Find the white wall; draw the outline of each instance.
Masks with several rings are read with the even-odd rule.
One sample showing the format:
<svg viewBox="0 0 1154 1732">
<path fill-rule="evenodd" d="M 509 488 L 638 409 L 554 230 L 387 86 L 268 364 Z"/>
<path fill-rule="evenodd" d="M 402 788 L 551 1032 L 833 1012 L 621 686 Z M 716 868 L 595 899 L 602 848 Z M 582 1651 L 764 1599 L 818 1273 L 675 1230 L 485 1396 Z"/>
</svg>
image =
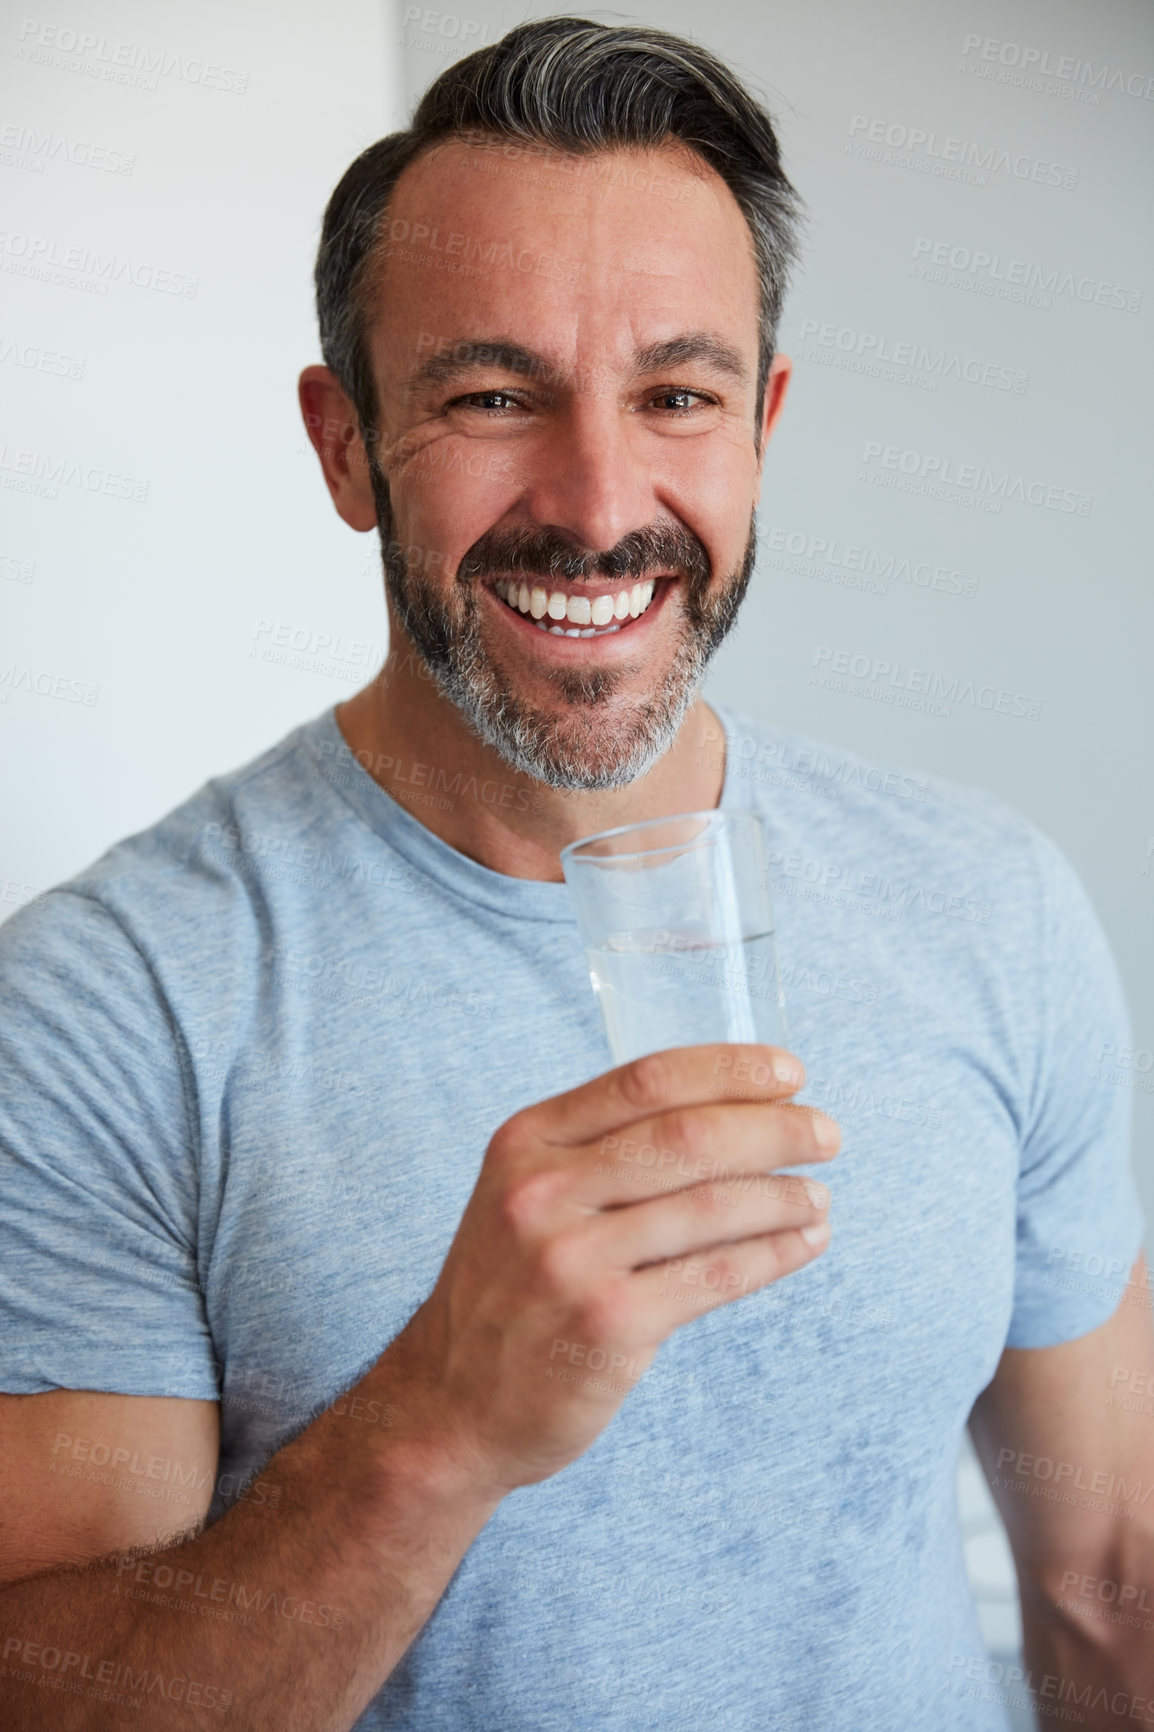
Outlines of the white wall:
<svg viewBox="0 0 1154 1732">
<path fill-rule="evenodd" d="M 377 0 L 326 6 L 301 0 L 181 0 L 158 7 L 126 0 L 69 0 L 57 10 L 8 11 L 0 39 L 0 750 L 0 913 L 86 864 L 117 839 L 152 822 L 211 775 L 238 764 L 362 682 L 384 639 L 378 564 L 369 538 L 357 538 L 336 519 L 298 417 L 294 381 L 301 365 L 319 358 L 310 273 L 324 204 L 341 172 L 363 147 L 402 122 L 396 32 Z M 278 636 L 305 646 L 296 668 L 258 658 Z"/>
</svg>

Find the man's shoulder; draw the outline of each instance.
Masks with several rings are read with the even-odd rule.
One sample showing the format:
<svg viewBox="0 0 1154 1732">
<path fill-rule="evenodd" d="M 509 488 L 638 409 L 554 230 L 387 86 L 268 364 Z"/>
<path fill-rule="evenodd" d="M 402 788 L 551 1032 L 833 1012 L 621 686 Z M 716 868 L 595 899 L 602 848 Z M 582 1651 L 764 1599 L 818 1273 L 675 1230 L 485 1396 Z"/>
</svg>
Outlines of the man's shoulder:
<svg viewBox="0 0 1154 1732">
<path fill-rule="evenodd" d="M 228 773 L 215 777 L 151 825 L 118 841 L 88 866 L 59 883 L 16 912 L 2 927 L 6 949 L 28 938 L 38 944 L 81 928 L 111 934 L 117 926 L 132 939 L 170 917 L 179 903 L 181 930 L 195 942 L 197 925 L 217 920 L 229 903 L 237 904 L 236 884 L 253 860 L 317 827 L 326 798 L 324 765 L 319 755 L 332 730 L 327 711 Z"/>
<path fill-rule="evenodd" d="M 838 829 L 865 842 L 887 835 L 916 834 L 949 846 L 1030 848 L 1043 835 L 1030 820 L 994 792 L 885 759 L 868 757 L 839 744 L 762 721 L 723 706 L 714 706 L 726 725 L 730 757 L 728 772 L 734 804 L 742 804 L 744 797 L 799 820 L 806 813 L 816 828 Z"/>
<path fill-rule="evenodd" d="M 1073 869 L 1056 843 L 1021 812 L 993 792 L 915 769 L 719 708 L 728 736 L 727 803 L 760 810 L 767 827 L 772 869 L 808 888 L 806 894 L 889 900 L 904 907 L 940 907 L 968 920 L 998 924 L 1003 917 L 1008 931 L 1025 914 L 1033 921 L 1049 904 L 1060 905 L 1079 892 Z"/>
</svg>

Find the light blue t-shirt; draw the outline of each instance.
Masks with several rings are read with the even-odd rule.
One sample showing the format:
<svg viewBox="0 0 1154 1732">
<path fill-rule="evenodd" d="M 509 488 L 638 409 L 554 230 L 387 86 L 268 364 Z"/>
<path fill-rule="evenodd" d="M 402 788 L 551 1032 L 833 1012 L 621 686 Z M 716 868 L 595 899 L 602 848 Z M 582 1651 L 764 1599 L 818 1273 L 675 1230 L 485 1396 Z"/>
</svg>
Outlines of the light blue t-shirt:
<svg viewBox="0 0 1154 1732">
<path fill-rule="evenodd" d="M 1086 1333 L 1112 1315 L 1143 1234 L 1128 1163 L 1128 1099 L 1100 1070 L 1102 1050 L 1129 1041 L 1115 966 L 1082 887 L 1055 845 L 990 795 L 893 771 L 720 711 L 728 734 L 723 807 L 759 809 L 765 817 L 791 1044 L 809 1069 L 805 1094 L 841 1122 L 829 1251 L 799 1273 L 678 1328 L 588 1453 L 551 1479 L 510 1494 L 466 1554 L 428 1624 L 356 1726 L 379 1732 L 1005 1732 L 1004 1709 L 973 1686 L 984 1651 L 963 1565 L 954 1478 L 964 1424 L 1006 1346 L 1045 1347 Z M 565 887 L 495 874 L 444 844 L 357 765 L 329 711 L 10 919 L 0 936 L 0 1388 L 14 1393 L 77 1388 L 221 1400 L 222 1452 L 213 1520 L 283 1442 L 362 1374 L 432 1289 L 494 1130 L 516 1111 L 603 1072 L 611 1063 Z M 502 787 L 403 767 L 412 800 L 504 800 Z M 147 1496 L 185 1496 L 156 1469 Z"/>
</svg>

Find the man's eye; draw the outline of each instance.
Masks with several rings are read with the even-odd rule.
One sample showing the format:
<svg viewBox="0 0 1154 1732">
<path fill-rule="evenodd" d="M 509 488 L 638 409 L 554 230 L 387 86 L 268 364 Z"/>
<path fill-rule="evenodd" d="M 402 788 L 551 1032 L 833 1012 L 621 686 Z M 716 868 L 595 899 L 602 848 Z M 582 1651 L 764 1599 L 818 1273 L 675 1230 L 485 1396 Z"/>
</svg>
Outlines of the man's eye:
<svg viewBox="0 0 1154 1732">
<path fill-rule="evenodd" d="M 465 406 L 478 408 L 486 412 L 500 413 L 510 406 L 516 406 L 517 401 L 510 393 L 500 390 L 492 390 L 470 394 L 455 400 L 451 407 Z"/>
<path fill-rule="evenodd" d="M 713 401 L 704 394 L 686 389 L 663 391 L 650 400 L 676 414 L 692 413 L 697 409 L 710 406 Z"/>
</svg>

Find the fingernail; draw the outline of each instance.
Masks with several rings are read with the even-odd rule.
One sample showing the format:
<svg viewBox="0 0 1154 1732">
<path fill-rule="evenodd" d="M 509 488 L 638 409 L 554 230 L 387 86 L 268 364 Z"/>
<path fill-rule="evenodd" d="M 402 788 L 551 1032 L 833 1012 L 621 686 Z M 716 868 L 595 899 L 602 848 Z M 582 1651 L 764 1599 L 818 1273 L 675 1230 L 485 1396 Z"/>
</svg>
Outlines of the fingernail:
<svg viewBox="0 0 1154 1732">
<path fill-rule="evenodd" d="M 829 1238 L 830 1230 L 829 1221 L 823 1221 L 801 1229 L 801 1236 L 811 1246 L 819 1245 Z"/>
<path fill-rule="evenodd" d="M 774 1060 L 773 1071 L 776 1080 L 782 1083 L 797 1083 L 800 1079 L 800 1074 L 796 1066 L 783 1059 Z"/>
<path fill-rule="evenodd" d="M 805 1184 L 806 1195 L 811 1204 L 818 1207 L 823 1207 L 828 1203 L 830 1194 L 828 1188 L 823 1184 L 817 1181 L 807 1180 Z"/>
<path fill-rule="evenodd" d="M 812 1125 L 814 1137 L 819 1146 L 825 1149 L 835 1148 L 838 1144 L 840 1134 L 836 1123 L 824 1113 L 817 1112 L 812 1115 Z"/>
</svg>

